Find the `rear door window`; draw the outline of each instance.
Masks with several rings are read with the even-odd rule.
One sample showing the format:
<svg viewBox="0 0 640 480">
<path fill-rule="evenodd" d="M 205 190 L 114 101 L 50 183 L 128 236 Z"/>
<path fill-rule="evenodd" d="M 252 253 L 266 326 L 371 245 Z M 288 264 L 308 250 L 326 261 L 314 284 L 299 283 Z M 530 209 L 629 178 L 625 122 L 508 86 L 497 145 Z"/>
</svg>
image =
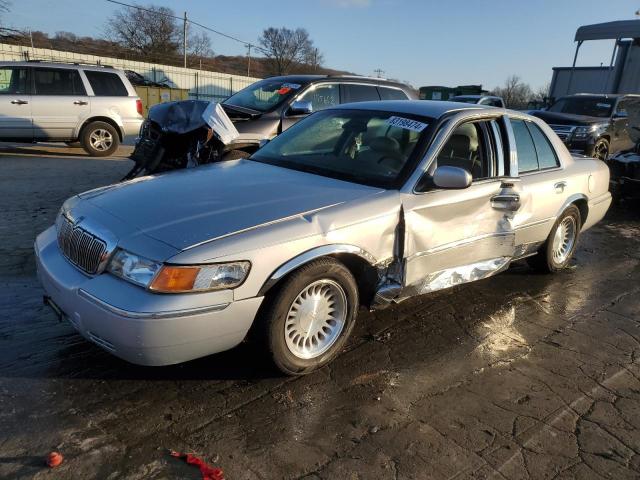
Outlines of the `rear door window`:
<svg viewBox="0 0 640 480">
<path fill-rule="evenodd" d="M 128 92 L 119 75 L 109 72 L 104 72 L 85 70 L 84 72 L 94 92 L 95 96 L 128 96 Z"/>
<path fill-rule="evenodd" d="M 528 128 L 523 120 L 515 119 L 511 119 L 511 123 L 515 139 L 518 163 L 518 169 L 519 173 L 524 173 L 538 170 L 539 166 L 536 152 L 533 140 Z"/>
<path fill-rule="evenodd" d="M 538 163 L 540 169 L 545 169 L 554 168 L 559 166 L 559 161 L 555 152 L 548 139 L 538 126 L 532 122 L 525 122 L 532 136 L 537 155 Z"/>
<path fill-rule="evenodd" d="M 24 94 L 28 93 L 27 72 L 26 68 L 2 67 L 0 70 L 0 94 L 10 95 L 11 94 Z"/>
<path fill-rule="evenodd" d="M 402 90 L 394 88 L 382 87 L 378 87 L 378 92 L 380 96 L 381 100 L 407 100 L 408 98 L 406 94 Z"/>
<path fill-rule="evenodd" d="M 378 91 L 376 87 L 372 85 L 342 84 L 342 103 L 350 103 L 368 101 L 375 101 L 380 100 L 380 96 L 378 95 Z"/>
<path fill-rule="evenodd" d="M 86 91 L 79 74 L 77 70 L 73 69 L 39 68 L 34 68 L 33 71 L 35 89 L 34 94 L 39 95 L 86 95 Z"/>
</svg>

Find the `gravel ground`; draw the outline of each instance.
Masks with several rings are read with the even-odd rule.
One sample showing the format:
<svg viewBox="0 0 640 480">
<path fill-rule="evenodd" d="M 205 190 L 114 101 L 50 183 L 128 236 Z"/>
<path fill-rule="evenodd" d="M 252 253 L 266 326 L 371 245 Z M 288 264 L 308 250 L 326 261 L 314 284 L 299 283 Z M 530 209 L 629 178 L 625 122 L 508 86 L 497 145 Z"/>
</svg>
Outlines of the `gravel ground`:
<svg viewBox="0 0 640 480">
<path fill-rule="evenodd" d="M 640 214 L 637 206 L 615 207 L 602 223 L 582 236 L 573 267 L 557 275 L 535 275 L 523 264 L 515 264 L 508 272 L 486 280 L 417 298 L 378 313 L 362 312 L 348 348 L 331 365 L 303 378 L 283 378 L 268 367 L 250 343 L 230 351 L 174 367 L 143 368 L 120 361 L 85 341 L 41 304 L 42 291 L 36 280 L 32 245 L 36 234 L 52 223 L 61 202 L 71 194 L 116 181 L 131 166 L 125 158 L 89 159 L 80 150 L 46 146 L 24 148 L 0 147 L 0 191 L 3 199 L 0 226 L 0 478 L 199 479 L 198 471 L 168 456 L 167 448 L 195 453 L 224 470 L 227 479 L 303 478 L 307 479 L 578 478 L 636 478 L 640 477 Z M 43 465 L 45 455 L 55 448 L 65 455 L 65 463 L 51 472 Z"/>
</svg>

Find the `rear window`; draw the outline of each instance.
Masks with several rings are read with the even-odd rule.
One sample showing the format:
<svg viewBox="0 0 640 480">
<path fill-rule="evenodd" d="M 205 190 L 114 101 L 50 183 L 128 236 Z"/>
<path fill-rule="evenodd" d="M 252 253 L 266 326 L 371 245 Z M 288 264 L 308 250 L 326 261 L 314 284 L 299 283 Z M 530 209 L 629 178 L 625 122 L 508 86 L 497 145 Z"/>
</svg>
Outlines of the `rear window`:
<svg viewBox="0 0 640 480">
<path fill-rule="evenodd" d="M 559 166 L 559 162 L 555 152 L 548 139 L 545 134 L 541 131 L 539 127 L 531 122 L 526 122 L 534 142 L 537 154 L 538 161 L 540 169 L 545 169 L 557 167 Z"/>
<path fill-rule="evenodd" d="M 378 92 L 382 100 L 407 100 L 408 97 L 402 90 L 393 88 L 382 87 L 378 87 Z"/>
<path fill-rule="evenodd" d="M 120 77 L 116 73 L 92 71 L 85 70 L 84 72 L 96 96 L 128 96 L 128 92 Z"/>
<path fill-rule="evenodd" d="M 348 103 L 368 101 L 376 101 L 381 99 L 375 86 L 371 85 L 343 84 L 342 86 L 343 92 L 342 99 L 342 103 Z"/>
<path fill-rule="evenodd" d="M 33 69 L 35 90 L 35 95 L 86 95 L 85 89 L 79 74 L 77 70 L 71 69 L 39 68 Z"/>
</svg>

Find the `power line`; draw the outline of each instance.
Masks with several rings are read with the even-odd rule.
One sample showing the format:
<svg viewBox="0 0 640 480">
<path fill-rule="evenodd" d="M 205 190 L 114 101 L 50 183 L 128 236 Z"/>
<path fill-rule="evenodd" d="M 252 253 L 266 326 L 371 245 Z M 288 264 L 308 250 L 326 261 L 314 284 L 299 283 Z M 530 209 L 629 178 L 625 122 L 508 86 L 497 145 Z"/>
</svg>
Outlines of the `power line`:
<svg viewBox="0 0 640 480">
<path fill-rule="evenodd" d="M 241 43 L 246 46 L 251 44 L 251 47 L 264 53 L 268 53 L 266 50 L 254 44 L 245 41 L 231 35 L 227 34 L 193 21 L 194 20 L 187 19 L 187 23 L 190 23 L 203 29 L 224 37 L 237 42 Z M 140 10 L 155 14 L 162 15 L 182 21 L 184 21 L 184 18 L 166 13 L 156 11 L 135 5 L 129 4 L 115 0 L 105 0 L 108 2 L 131 8 Z"/>
</svg>

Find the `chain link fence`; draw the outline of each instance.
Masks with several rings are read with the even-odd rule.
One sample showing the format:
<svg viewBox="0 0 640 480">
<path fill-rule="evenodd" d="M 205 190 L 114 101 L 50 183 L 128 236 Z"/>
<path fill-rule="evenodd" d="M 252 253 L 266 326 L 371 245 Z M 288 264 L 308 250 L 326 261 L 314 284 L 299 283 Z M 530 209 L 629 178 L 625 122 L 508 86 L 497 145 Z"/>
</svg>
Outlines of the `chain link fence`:
<svg viewBox="0 0 640 480">
<path fill-rule="evenodd" d="M 132 70 L 142 75 L 148 80 L 159 83 L 163 83 L 170 87 L 175 88 L 187 89 L 190 98 L 214 101 L 220 101 L 258 80 L 258 78 L 227 74 L 216 72 L 115 58 L 106 56 L 101 56 L 41 48 L 36 48 L 0 43 L 0 60 L 5 61 L 36 60 L 56 62 L 79 63 L 98 65 L 107 65 L 124 70 Z"/>
</svg>

